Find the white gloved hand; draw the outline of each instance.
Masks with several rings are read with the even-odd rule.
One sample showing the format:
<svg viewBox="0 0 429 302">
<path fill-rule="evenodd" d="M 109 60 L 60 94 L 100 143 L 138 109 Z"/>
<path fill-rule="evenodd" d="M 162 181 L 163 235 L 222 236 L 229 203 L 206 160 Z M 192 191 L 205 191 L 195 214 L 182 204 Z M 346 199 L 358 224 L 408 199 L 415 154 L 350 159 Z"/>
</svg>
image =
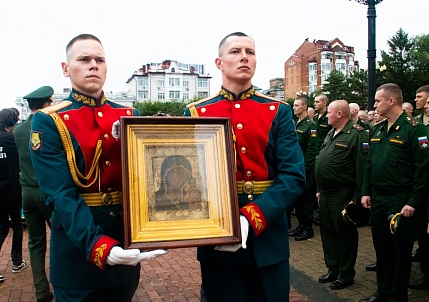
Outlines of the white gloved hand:
<svg viewBox="0 0 429 302">
<path fill-rule="evenodd" d="M 142 260 L 146 260 L 153 259 L 168 252 L 165 250 L 155 250 L 147 252 L 142 252 L 138 249 L 125 250 L 118 246 L 114 246 L 111 250 L 107 257 L 106 262 L 111 266 L 120 264 L 123 265 L 130 265 L 134 266 L 138 264 Z"/>
<path fill-rule="evenodd" d="M 220 245 L 215 247 L 214 249 L 219 251 L 236 252 L 241 246 L 244 250 L 245 249 L 247 248 L 247 244 L 246 244 L 248 236 L 250 225 L 249 227 L 249 223 L 246 218 L 242 215 L 240 215 L 240 222 L 242 241 L 241 243 L 229 245 Z"/>
<path fill-rule="evenodd" d="M 120 121 L 118 120 L 112 124 L 112 129 L 111 133 L 113 137 L 117 140 L 119 139 L 121 135 L 120 134 Z"/>
</svg>

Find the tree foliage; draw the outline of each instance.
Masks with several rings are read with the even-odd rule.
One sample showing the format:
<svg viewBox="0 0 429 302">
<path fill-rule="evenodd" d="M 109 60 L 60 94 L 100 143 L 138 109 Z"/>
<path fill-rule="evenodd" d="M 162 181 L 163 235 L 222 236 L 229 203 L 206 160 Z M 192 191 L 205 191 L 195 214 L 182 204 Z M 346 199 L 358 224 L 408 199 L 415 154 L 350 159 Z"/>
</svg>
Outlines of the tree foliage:
<svg viewBox="0 0 429 302">
<path fill-rule="evenodd" d="M 410 51 L 410 58 L 414 64 L 414 74 L 416 78 L 416 81 L 419 87 L 425 85 L 429 84 L 429 34 L 424 35 L 415 36 L 414 43 L 415 47 Z"/>
<path fill-rule="evenodd" d="M 161 100 L 153 101 L 148 101 L 136 103 L 134 104 L 134 108 L 139 109 L 141 116 L 154 116 L 162 114 L 167 114 L 173 116 L 182 116 L 185 108 L 187 104 L 200 100 L 196 97 L 188 102 L 175 100 L 171 101 L 159 101 Z"/>
<path fill-rule="evenodd" d="M 344 74 L 340 71 L 333 70 L 329 75 L 325 83 L 322 88 L 322 92 L 327 95 L 330 101 L 346 99 L 347 92 L 348 88 Z"/>
<path fill-rule="evenodd" d="M 378 66 L 385 66 L 385 69 L 377 69 L 377 86 L 387 83 L 396 83 L 401 87 L 404 97 L 404 101 L 412 101 L 415 97 L 415 92 L 419 87 L 429 84 L 429 34 L 414 37 L 410 37 L 401 27 L 392 38 L 387 41 L 389 47 L 387 51 L 381 51 L 382 60 L 378 62 Z M 328 95 L 330 100 L 342 99 L 359 104 L 361 108 L 366 109 L 368 100 L 368 72 L 362 69 L 353 72 L 346 77 L 339 71 L 332 71 L 322 88 L 322 92 Z"/>
</svg>

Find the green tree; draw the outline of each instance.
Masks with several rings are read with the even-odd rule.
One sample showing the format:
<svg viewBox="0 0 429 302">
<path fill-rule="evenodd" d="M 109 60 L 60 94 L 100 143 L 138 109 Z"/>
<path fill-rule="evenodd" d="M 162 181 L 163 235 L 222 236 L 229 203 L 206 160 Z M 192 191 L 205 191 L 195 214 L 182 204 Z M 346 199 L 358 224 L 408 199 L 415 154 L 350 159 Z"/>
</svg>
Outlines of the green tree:
<svg viewBox="0 0 429 302">
<path fill-rule="evenodd" d="M 340 71 L 333 70 L 330 74 L 326 80 L 326 84 L 323 84 L 322 91 L 324 94 L 328 95 L 329 100 L 331 101 L 335 100 L 346 99 L 348 89 L 346 81 L 344 74 Z"/>
<path fill-rule="evenodd" d="M 385 65 L 387 70 L 380 75 L 377 81 L 379 85 L 390 82 L 398 84 L 401 88 L 404 96 L 404 100 L 410 100 L 414 99 L 417 84 L 415 78 L 413 64 L 410 54 L 414 49 L 414 39 L 407 34 L 401 27 L 391 39 L 387 41 L 389 47 L 388 51 L 381 51 L 382 60 L 379 64 L 380 66 Z"/>
<path fill-rule="evenodd" d="M 354 102 L 358 104 L 363 109 L 367 109 L 368 99 L 368 74 L 366 70 L 361 69 L 352 72 L 351 74 L 347 76 L 346 81 L 348 89 L 347 92 L 346 100 L 350 102 Z"/>
<path fill-rule="evenodd" d="M 192 102 L 199 100 L 196 96 L 195 98 L 188 102 L 175 100 L 171 101 L 159 101 L 161 100 L 153 101 L 147 101 L 139 103 L 134 103 L 134 108 L 139 109 L 141 116 L 154 116 L 160 114 L 160 113 L 175 116 L 182 116 L 184 112 L 186 105 Z"/>
<path fill-rule="evenodd" d="M 410 52 L 410 57 L 413 62 L 414 68 L 414 74 L 417 85 L 418 84 L 415 88 L 428 84 L 429 82 L 428 77 L 429 79 L 429 33 L 424 35 L 420 35 L 415 37 L 414 41 L 415 47 Z"/>
</svg>

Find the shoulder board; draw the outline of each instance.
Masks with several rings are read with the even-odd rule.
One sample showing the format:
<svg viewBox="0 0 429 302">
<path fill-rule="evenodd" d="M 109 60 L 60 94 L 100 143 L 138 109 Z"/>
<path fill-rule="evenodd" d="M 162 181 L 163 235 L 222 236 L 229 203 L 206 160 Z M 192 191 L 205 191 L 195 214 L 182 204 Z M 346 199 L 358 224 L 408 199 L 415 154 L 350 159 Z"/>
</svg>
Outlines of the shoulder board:
<svg viewBox="0 0 429 302">
<path fill-rule="evenodd" d="M 188 104 L 186 107 L 190 108 L 207 101 L 217 97 L 219 96 L 219 93 L 216 94 L 211 96 L 200 100 L 192 103 Z"/>
<path fill-rule="evenodd" d="M 282 100 L 271 97 L 263 94 L 259 92 L 255 92 L 255 95 L 261 97 L 274 101 L 282 103 L 286 105 L 290 105 L 288 103 Z"/>
<path fill-rule="evenodd" d="M 415 127 L 415 126 L 419 125 L 419 122 L 416 120 L 412 118 L 409 118 L 409 116 L 406 120 L 407 122 L 411 124 L 411 125 Z"/>
<path fill-rule="evenodd" d="M 357 124 L 354 124 L 353 127 L 354 128 L 358 130 L 359 131 L 361 131 L 365 129 L 361 126 Z"/>
<path fill-rule="evenodd" d="M 39 110 L 39 111 L 44 113 L 46 114 L 50 114 L 57 111 L 67 107 L 71 105 L 72 103 L 73 102 L 69 101 L 64 100 L 58 103 L 44 108 Z"/>
</svg>

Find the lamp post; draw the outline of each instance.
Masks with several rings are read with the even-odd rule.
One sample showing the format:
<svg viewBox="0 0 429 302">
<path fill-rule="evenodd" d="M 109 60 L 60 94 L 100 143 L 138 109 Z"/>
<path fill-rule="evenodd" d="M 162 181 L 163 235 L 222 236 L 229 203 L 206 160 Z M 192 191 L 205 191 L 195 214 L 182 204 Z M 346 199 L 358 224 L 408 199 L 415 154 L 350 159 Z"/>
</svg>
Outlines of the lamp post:
<svg viewBox="0 0 429 302">
<path fill-rule="evenodd" d="M 368 5 L 367 15 L 368 21 L 368 48 L 367 52 L 368 64 L 368 110 L 372 110 L 373 108 L 375 94 L 376 88 L 376 42 L 376 25 L 375 21 L 376 17 L 376 5 L 384 0 L 354 0 L 361 4 Z"/>
</svg>

